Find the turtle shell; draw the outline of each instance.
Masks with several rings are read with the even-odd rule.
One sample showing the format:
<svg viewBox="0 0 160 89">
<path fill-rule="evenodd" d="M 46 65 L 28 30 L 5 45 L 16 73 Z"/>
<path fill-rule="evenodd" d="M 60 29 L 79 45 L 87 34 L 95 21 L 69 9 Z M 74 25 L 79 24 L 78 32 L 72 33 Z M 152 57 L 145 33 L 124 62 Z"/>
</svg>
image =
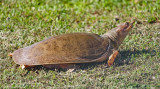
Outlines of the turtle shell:
<svg viewBox="0 0 160 89">
<path fill-rule="evenodd" d="M 110 54 L 110 43 L 109 39 L 100 36 L 96 34 L 90 33 L 69 33 L 71 34 L 67 34 L 51 37 L 49 38 L 36 43 L 30 46 L 16 50 L 13 54 L 13 59 L 15 63 L 22 65 L 34 65 L 53 64 L 80 63 L 97 62 L 106 60 L 109 56 Z"/>
</svg>

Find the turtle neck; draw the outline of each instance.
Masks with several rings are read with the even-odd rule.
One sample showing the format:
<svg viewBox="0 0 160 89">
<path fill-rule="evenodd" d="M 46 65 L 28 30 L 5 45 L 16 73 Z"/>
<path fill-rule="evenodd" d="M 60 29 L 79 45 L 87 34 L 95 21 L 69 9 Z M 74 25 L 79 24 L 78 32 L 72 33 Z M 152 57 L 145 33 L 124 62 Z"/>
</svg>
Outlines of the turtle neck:
<svg viewBox="0 0 160 89">
<path fill-rule="evenodd" d="M 104 38 L 109 38 L 113 44 L 115 49 L 118 49 L 119 45 L 120 45 L 118 39 L 118 35 L 116 31 L 115 30 L 111 30 L 106 33 L 102 35 L 100 35 Z"/>
</svg>

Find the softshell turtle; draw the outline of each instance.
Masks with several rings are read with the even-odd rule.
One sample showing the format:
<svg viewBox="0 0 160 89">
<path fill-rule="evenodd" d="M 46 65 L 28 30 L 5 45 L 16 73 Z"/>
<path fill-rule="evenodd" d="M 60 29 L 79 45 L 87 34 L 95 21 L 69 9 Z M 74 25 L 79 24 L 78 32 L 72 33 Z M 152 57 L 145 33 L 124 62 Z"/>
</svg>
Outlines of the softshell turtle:
<svg viewBox="0 0 160 89">
<path fill-rule="evenodd" d="M 130 23 L 128 22 L 127 22 L 118 26 L 117 27 L 102 35 L 99 35 L 91 33 L 73 33 L 60 35 L 52 37 L 49 38 L 36 43 L 30 46 L 16 50 L 12 55 L 14 62 L 22 66 L 22 68 L 31 67 L 37 65 L 42 65 L 49 68 L 56 67 L 62 68 L 66 69 L 75 68 L 75 65 L 73 64 L 80 63 L 85 63 L 98 62 L 102 62 L 108 59 L 108 66 L 110 66 L 113 64 L 114 60 L 117 56 L 119 54 L 118 49 L 118 48 L 126 36 L 130 31 L 133 25 L 134 21 Z"/>
</svg>

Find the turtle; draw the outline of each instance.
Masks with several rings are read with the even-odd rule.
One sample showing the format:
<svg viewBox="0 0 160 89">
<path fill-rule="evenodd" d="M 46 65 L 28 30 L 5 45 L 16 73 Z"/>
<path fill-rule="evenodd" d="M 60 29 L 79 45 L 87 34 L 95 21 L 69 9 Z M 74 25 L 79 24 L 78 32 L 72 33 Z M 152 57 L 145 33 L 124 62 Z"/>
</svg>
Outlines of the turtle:
<svg viewBox="0 0 160 89">
<path fill-rule="evenodd" d="M 101 35 L 100 35 L 93 33 L 78 32 L 65 34 L 54 36 L 33 44 L 30 46 L 22 48 L 20 48 L 16 50 L 11 54 L 9 55 L 13 57 L 14 62 L 22 67 L 22 69 L 31 67 L 39 65 L 43 65 L 44 67 L 51 68 L 73 69 L 75 69 L 77 63 L 88 63 L 99 62 L 108 61 L 108 66 L 112 65 L 119 54 L 118 49 L 121 44 L 133 26 L 134 21 L 130 21 L 132 22 L 126 22 L 116 27 Z"/>
</svg>

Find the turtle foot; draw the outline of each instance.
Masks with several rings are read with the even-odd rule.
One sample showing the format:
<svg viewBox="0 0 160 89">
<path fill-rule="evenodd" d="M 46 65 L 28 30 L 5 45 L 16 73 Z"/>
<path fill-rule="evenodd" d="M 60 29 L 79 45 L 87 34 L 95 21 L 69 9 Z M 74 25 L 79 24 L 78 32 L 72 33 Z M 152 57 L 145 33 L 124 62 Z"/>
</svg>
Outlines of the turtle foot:
<svg viewBox="0 0 160 89">
<path fill-rule="evenodd" d="M 119 53 L 118 51 L 114 51 L 113 53 L 109 58 L 108 62 L 108 66 L 106 67 L 110 67 L 114 62 L 114 61 L 117 57 Z"/>
<path fill-rule="evenodd" d="M 28 68 L 34 67 L 36 65 L 20 65 L 20 68 L 22 68 L 22 70 Z"/>
</svg>

